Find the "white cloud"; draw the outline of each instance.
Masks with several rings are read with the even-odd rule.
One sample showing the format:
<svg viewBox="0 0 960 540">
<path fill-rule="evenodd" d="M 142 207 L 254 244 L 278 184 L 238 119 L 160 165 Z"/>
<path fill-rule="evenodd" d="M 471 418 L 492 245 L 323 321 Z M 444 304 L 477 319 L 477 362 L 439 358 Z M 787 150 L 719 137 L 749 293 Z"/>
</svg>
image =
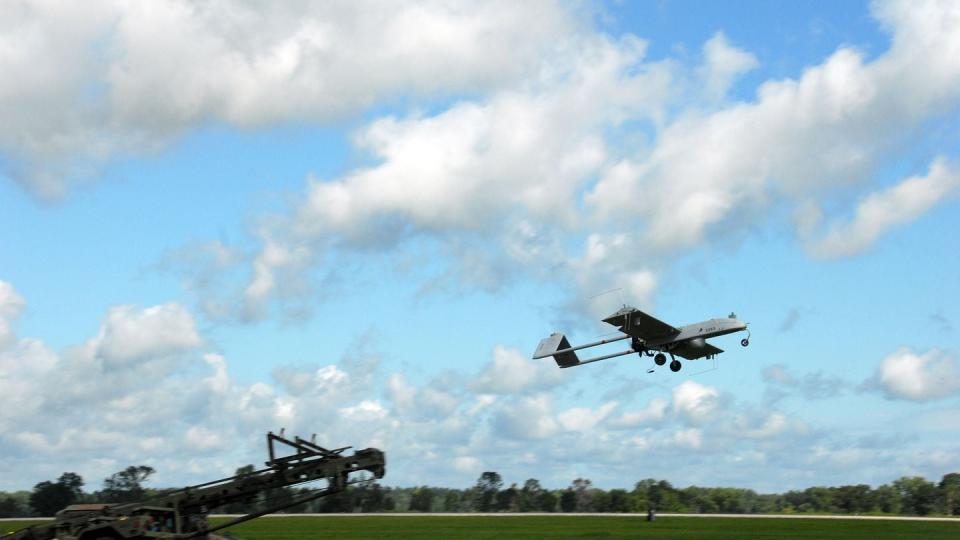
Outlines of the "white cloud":
<svg viewBox="0 0 960 540">
<path fill-rule="evenodd" d="M 477 458 L 470 456 L 459 456 L 453 459 L 453 466 L 459 471 L 472 474 L 480 472 L 481 463 Z"/>
<path fill-rule="evenodd" d="M 848 256 L 861 252 L 873 244 L 880 235 L 893 228 L 913 221 L 957 189 L 960 184 L 960 172 L 941 158 L 931 164 L 927 175 L 908 178 L 889 188 L 869 195 L 859 203 L 854 217 L 846 224 L 834 223 L 823 238 L 811 240 L 810 250 L 815 254 L 824 257 L 837 257 Z"/>
<path fill-rule="evenodd" d="M 768 401 L 776 401 L 791 394 L 796 393 L 809 400 L 833 398 L 841 394 L 852 385 L 848 382 L 841 378 L 821 372 L 808 373 L 801 377 L 794 376 L 784 364 L 774 364 L 764 368 L 762 375 L 763 380 L 768 384 L 767 395 Z"/>
<path fill-rule="evenodd" d="M 97 338 L 91 342 L 98 355 L 103 357 L 111 366 L 120 366 L 127 362 L 175 354 L 194 349 L 203 344 L 197 332 L 192 315 L 183 306 L 173 303 L 143 309 L 132 306 L 117 306 L 110 310 Z"/>
<path fill-rule="evenodd" d="M 960 366 L 955 355 L 938 349 L 932 349 L 923 354 L 918 354 L 908 348 L 902 348 L 884 358 L 879 367 L 876 379 L 889 398 L 915 401 L 929 401 L 960 393 Z"/>
<path fill-rule="evenodd" d="M 205 452 L 213 450 L 222 450 L 225 446 L 220 434 L 208 429 L 197 426 L 191 426 L 186 433 L 185 440 L 187 447 L 194 451 Z M 156 443 L 149 445 L 146 450 L 153 450 Z M 160 438 L 153 438 L 154 442 Z"/>
<path fill-rule="evenodd" d="M 661 398 L 655 398 L 649 402 L 644 409 L 637 411 L 628 411 L 624 413 L 610 422 L 610 426 L 615 429 L 628 429 L 635 428 L 642 425 L 664 421 L 670 402 Z"/>
<path fill-rule="evenodd" d="M 11 339 L 13 334 L 11 326 L 13 320 L 17 318 L 25 307 L 25 303 L 23 299 L 17 292 L 10 283 L 0 280 L 0 348 L 4 345 Z"/>
<path fill-rule="evenodd" d="M 565 410 L 558 415 L 557 419 L 561 427 L 566 430 L 580 432 L 592 429 L 609 416 L 610 414 L 617 406 L 617 402 L 608 402 L 595 409 L 584 407 L 577 407 Z"/>
<path fill-rule="evenodd" d="M 353 406 L 341 408 L 338 412 L 346 419 L 352 421 L 370 421 L 381 420 L 387 417 L 389 413 L 377 400 L 365 400 Z"/>
<path fill-rule="evenodd" d="M 672 407 L 675 413 L 691 423 L 699 424 L 711 419 L 718 410 L 720 403 L 720 392 L 715 388 L 688 380 L 674 387 L 672 394 Z"/>
<path fill-rule="evenodd" d="M 423 388 L 418 388 L 408 382 L 403 375 L 396 373 L 387 378 L 387 394 L 398 412 L 407 417 L 418 420 L 440 420 L 447 418 L 457 410 L 461 403 L 460 399 L 452 393 L 427 386 Z"/>
<path fill-rule="evenodd" d="M 762 425 L 754 429 L 745 431 L 745 436 L 759 438 L 768 438 L 776 435 L 788 428 L 788 418 L 782 413 L 778 412 L 774 412 L 767 417 Z"/>
<path fill-rule="evenodd" d="M 800 200 L 829 194 L 831 188 L 859 181 L 872 172 L 884 157 L 884 153 L 902 142 L 904 133 L 927 118 L 945 111 L 960 98 L 960 65 L 953 61 L 960 50 L 960 9 L 955 3 L 930 1 L 914 11 L 910 2 L 895 2 L 876 10 L 882 22 L 893 31 L 893 47 L 868 63 L 859 51 L 843 47 L 821 64 L 807 68 L 798 80 L 767 81 L 760 88 L 755 102 L 734 104 L 706 115 L 690 110 L 658 133 L 654 148 L 639 157 L 626 158 L 602 178 L 585 200 L 599 218 L 643 225 L 645 241 L 668 251 L 689 248 L 702 242 L 718 226 L 745 224 L 762 215 L 773 199 L 783 196 Z"/>
<path fill-rule="evenodd" d="M 673 67 L 668 63 L 642 63 L 647 44 L 630 36 L 617 41 L 597 35 L 569 37 L 576 46 L 562 49 L 520 85 L 496 91 L 483 99 L 459 102 L 429 117 L 418 113 L 378 118 L 359 131 L 354 139 L 355 147 L 371 157 L 371 165 L 357 168 L 336 179 L 310 179 L 303 200 L 289 219 L 259 233 L 263 246 L 251 263 L 251 279 L 243 292 L 246 316 L 263 314 L 266 302 L 283 294 L 290 277 L 278 279 L 280 271 L 295 275 L 302 266 L 276 254 L 299 253 L 293 260 L 311 263 L 331 253 L 362 253 L 372 246 L 389 253 L 407 246 L 410 239 L 428 239 L 428 249 L 452 262 L 448 277 L 494 290 L 516 270 L 554 276 L 567 262 L 560 235 L 583 221 L 574 201 L 607 161 L 610 150 L 604 133 L 624 121 L 650 121 L 661 114 L 671 96 L 668 89 Z M 633 268 L 625 283 L 642 294 L 653 288 L 650 273 Z"/>
<path fill-rule="evenodd" d="M 675 432 L 669 442 L 680 447 L 686 447 L 692 449 L 700 449 L 703 443 L 701 431 L 699 429 L 691 428 Z"/>
<path fill-rule="evenodd" d="M 493 420 L 493 426 L 497 435 L 508 439 L 523 440 L 542 440 L 554 435 L 560 427 L 554 417 L 553 403 L 548 394 L 540 394 L 535 396 L 515 399 L 502 403 L 497 411 Z"/>
<path fill-rule="evenodd" d="M 632 36 L 617 39 L 583 30 L 537 58 L 536 69 L 431 115 L 417 111 L 377 118 L 358 130 L 353 144 L 369 161 L 333 179 L 309 178 L 302 199 L 291 214 L 256 232 L 262 247 L 248 263 L 251 278 L 236 294 L 240 318 L 255 319 L 267 315 L 272 302 L 282 305 L 309 297 L 307 273 L 331 257 L 363 256 L 374 246 L 378 254 L 430 257 L 444 270 L 427 288 L 452 280 L 458 284 L 495 290 L 524 273 L 564 283 L 576 298 L 569 308 L 582 310 L 596 292 L 620 286 L 633 303 L 648 304 L 657 284 L 657 271 L 680 254 L 714 238 L 741 235 L 782 207 L 796 206 L 797 237 L 808 241 L 824 219 L 823 210 L 857 190 L 907 142 L 904 134 L 960 103 L 960 67 L 952 60 L 960 54 L 960 9 L 949 3 L 930 3 L 915 11 L 898 3 L 874 9 L 880 23 L 892 32 L 892 47 L 870 60 L 855 48 L 843 47 L 795 79 L 770 80 L 760 85 L 753 100 L 730 103 L 721 99 L 739 75 L 757 66 L 755 56 L 732 45 L 721 32 L 704 44 L 704 65 L 688 69 L 671 60 L 645 61 L 646 43 Z M 837 256 L 855 254 L 895 225 L 915 219 L 953 188 L 937 161 L 926 180 L 912 179 L 890 192 L 873 195 L 850 227 L 838 227 L 810 249 Z"/>
<path fill-rule="evenodd" d="M 521 393 L 546 389 L 557 385 L 564 380 L 563 374 L 552 361 L 543 360 L 539 361 L 527 359 L 526 355 L 515 349 L 498 346 L 494 348 L 492 361 L 486 366 L 471 384 L 471 388 L 480 393 L 517 395 Z"/>
<path fill-rule="evenodd" d="M 42 390 L 42 385 L 37 385 L 52 373 L 57 364 L 57 355 L 39 340 L 24 339 L 7 347 L 0 341 L 0 394 L 11 406 L 0 408 L 0 432 L 11 429 L 19 423 L 19 418 L 29 418 L 42 408 L 42 399 L 35 393 Z"/>
<path fill-rule="evenodd" d="M 157 369 L 151 362 L 131 363 L 123 370 L 106 370 L 92 340 L 57 353 L 38 340 L 13 337 L 0 348 L 0 394 L 16 407 L 0 408 L 0 468 L 8 472 L 0 489 L 19 489 L 62 473 L 62 464 L 69 461 L 91 484 L 132 463 L 146 463 L 160 470 L 155 486 L 169 486 L 197 482 L 232 473 L 238 465 L 263 460 L 262 432 L 286 427 L 287 433 L 308 436 L 316 431 L 318 443 L 327 446 L 375 446 L 385 450 L 391 462 L 389 482 L 395 485 L 423 484 L 468 487 L 482 470 L 495 470 L 518 481 L 534 475 L 547 485 L 561 487 L 577 476 L 588 474 L 601 485 L 627 487 L 637 479 L 637 454 L 643 453 L 647 476 L 670 478 L 674 482 L 721 483 L 732 474 L 755 479 L 757 487 L 776 482 L 795 488 L 793 470 L 808 475 L 824 470 L 838 476 L 841 462 L 861 472 L 866 466 L 857 456 L 880 455 L 869 447 L 831 439 L 776 408 L 765 407 L 757 414 L 752 406 L 726 402 L 717 388 L 686 380 L 669 389 L 648 386 L 636 398 L 647 404 L 638 410 L 631 405 L 633 396 L 619 395 L 616 401 L 591 402 L 603 392 L 579 378 L 566 380 L 546 391 L 524 396 L 533 383 L 523 385 L 515 395 L 482 393 L 465 373 L 417 383 L 381 367 L 375 356 L 347 357 L 333 364 L 278 369 L 273 380 L 242 384 L 231 374 L 227 357 L 197 348 L 176 353 L 180 360 Z M 832 460 L 784 461 L 776 456 L 836 452 Z M 909 465 L 908 449 L 887 456 L 900 471 Z M 690 466 L 691 459 L 720 464 L 707 475 Z M 436 469 L 436 460 L 450 460 L 452 468 Z M 154 328 L 163 335 L 165 325 L 144 325 L 137 331 Z M 140 320 L 149 309 L 135 310 L 130 320 Z M 500 347 L 492 356 L 510 356 L 510 349 Z M 925 371 L 937 366 L 935 360 L 922 365 Z M 104 318 L 103 326 L 111 324 L 112 309 Z M 892 475 L 887 469 L 878 480 L 888 481 Z"/>
<path fill-rule="evenodd" d="M 0 71 L 6 74 L 0 86 L 0 150 L 16 164 L 10 172 L 29 188 L 44 196 L 58 196 L 99 162 L 119 153 L 152 151 L 188 129 L 212 120 L 249 128 L 285 121 L 325 120 L 362 109 L 394 94 L 434 95 L 488 88 L 514 79 L 536 67 L 555 39 L 577 32 L 572 12 L 553 2 L 457 4 L 435 1 L 382 5 L 369 2 L 261 4 L 230 0 L 208 4 L 171 0 L 143 4 L 109 1 L 79 6 L 37 0 L 0 5 Z"/>
<path fill-rule="evenodd" d="M 704 80 L 706 93 L 712 99 L 717 100 L 724 97 L 737 77 L 757 67 L 759 63 L 755 56 L 750 53 L 732 46 L 727 38 L 722 32 L 718 32 L 703 45 L 704 64 L 700 69 L 700 75 Z"/>
</svg>

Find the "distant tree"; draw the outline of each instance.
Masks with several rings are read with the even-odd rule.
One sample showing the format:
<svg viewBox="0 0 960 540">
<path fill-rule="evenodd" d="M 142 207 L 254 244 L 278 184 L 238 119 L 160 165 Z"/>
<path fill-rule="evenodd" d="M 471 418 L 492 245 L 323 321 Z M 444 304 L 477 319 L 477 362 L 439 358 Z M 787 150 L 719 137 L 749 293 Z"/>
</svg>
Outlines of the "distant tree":
<svg viewBox="0 0 960 540">
<path fill-rule="evenodd" d="M 366 513 L 378 512 L 383 511 L 386 499 L 387 491 L 377 483 L 374 482 L 368 485 L 363 485 L 355 490 L 355 494 L 356 504 L 359 504 L 360 511 Z"/>
<path fill-rule="evenodd" d="M 949 473 L 944 475 L 941 481 L 938 485 L 944 513 L 951 516 L 956 515 L 960 515 L 960 473 Z"/>
<path fill-rule="evenodd" d="M 66 472 L 61 475 L 57 481 L 57 483 L 66 487 L 73 495 L 75 500 L 81 499 L 82 494 L 82 489 L 84 482 L 81 476 L 75 473 L 70 472 Z"/>
<path fill-rule="evenodd" d="M 571 488 L 575 493 L 576 497 L 575 508 L 575 512 L 589 512 L 594 510 L 593 504 L 594 494 L 592 483 L 589 479 L 577 478 L 571 483 Z"/>
<path fill-rule="evenodd" d="M 863 484 L 857 485 L 847 485 L 838 487 L 834 492 L 834 504 L 837 510 L 847 513 L 853 514 L 857 514 L 870 511 L 874 507 L 875 501 L 875 494 L 869 485 Z"/>
<path fill-rule="evenodd" d="M 516 511 L 516 501 L 518 494 L 518 490 L 516 484 L 511 484 L 511 487 L 498 492 L 496 498 L 496 510 L 500 512 Z"/>
<path fill-rule="evenodd" d="M 711 489 L 691 486 L 677 492 L 681 505 L 691 512 L 698 513 L 714 513 L 719 511 L 719 506 L 716 500 L 724 498 Z"/>
<path fill-rule="evenodd" d="M 5 518 L 24 517 L 24 511 L 21 507 L 18 500 L 12 496 L 5 496 L 0 499 L 0 518 Z"/>
<path fill-rule="evenodd" d="M 709 495 L 717 511 L 724 513 L 744 513 L 753 512 L 757 495 L 754 491 L 750 490 L 733 488 L 709 488 Z"/>
<path fill-rule="evenodd" d="M 66 488 L 53 482 L 47 481 L 36 484 L 30 497 L 30 506 L 35 514 L 41 516 L 52 516 L 58 511 L 70 504 L 71 500 L 69 492 Z"/>
<path fill-rule="evenodd" d="M 29 501 L 30 506 L 37 515 L 44 516 L 52 516 L 58 511 L 78 500 L 82 493 L 83 479 L 75 473 L 66 472 L 55 482 L 44 481 L 36 484 L 30 496 Z"/>
<path fill-rule="evenodd" d="M 389 487 L 385 491 L 382 510 L 386 512 L 390 512 L 396 510 L 396 500 L 393 496 L 393 492 Z"/>
<path fill-rule="evenodd" d="M 674 511 L 678 510 L 680 505 L 678 492 L 670 483 L 664 480 L 657 481 L 651 480 L 639 482 L 646 486 L 646 494 L 648 502 L 658 511 Z"/>
<path fill-rule="evenodd" d="M 566 489 L 568 490 L 564 490 L 560 497 L 560 505 L 561 511 L 567 513 L 572 512 L 576 509 L 577 497 L 575 492 L 570 488 Z"/>
<path fill-rule="evenodd" d="M 145 465 L 131 466 L 114 474 L 104 480 L 103 488 L 98 497 L 104 502 L 110 503 L 131 502 L 142 500 L 144 496 L 144 490 L 142 485 L 155 472 L 154 468 Z"/>
<path fill-rule="evenodd" d="M 755 497 L 751 512 L 758 513 L 770 513 L 780 511 L 781 509 L 779 505 L 780 500 L 780 496 L 776 494 L 757 494 Z"/>
<path fill-rule="evenodd" d="M 647 490 L 649 481 L 644 480 L 636 483 L 633 490 L 630 493 L 630 500 L 631 510 L 634 512 L 646 512 L 650 504 L 648 500 Z"/>
<path fill-rule="evenodd" d="M 410 501 L 409 506 L 409 511 L 427 512 L 431 511 L 432 504 L 434 497 L 433 491 L 425 485 L 424 487 L 416 488 Z"/>
<path fill-rule="evenodd" d="M 936 508 L 939 493 L 935 485 L 921 477 L 902 477 L 894 482 L 893 486 L 900 494 L 902 502 L 902 513 L 924 516 L 934 512 Z"/>
<path fill-rule="evenodd" d="M 462 497 L 460 492 L 456 490 L 448 490 L 444 496 L 443 507 L 443 512 L 456 512 L 461 510 L 461 503 Z"/>
<path fill-rule="evenodd" d="M 490 512 L 494 507 L 496 496 L 503 484 L 502 478 L 498 473 L 491 471 L 487 471 L 482 473 L 474 487 L 474 510 L 481 512 Z"/>
<path fill-rule="evenodd" d="M 542 512 L 556 512 L 557 509 L 558 499 L 557 495 L 553 492 L 548 490 L 543 490 L 537 498 L 537 504 L 536 509 Z"/>
<path fill-rule="evenodd" d="M 626 513 L 632 510 L 631 506 L 630 495 L 625 489 L 613 489 L 608 492 L 603 492 L 598 490 L 595 500 L 595 506 L 597 511 L 620 513 Z M 598 501 L 603 494 L 603 508 L 601 509 Z"/>
<path fill-rule="evenodd" d="M 516 506 L 519 512 L 529 512 L 539 509 L 538 503 L 538 499 L 544 490 L 537 479 L 532 478 L 525 481 L 517 496 Z"/>
<path fill-rule="evenodd" d="M 892 514 L 900 514 L 902 510 L 902 499 L 899 491 L 890 485 L 884 484 L 874 490 L 874 500 L 875 508 L 881 512 Z"/>
<path fill-rule="evenodd" d="M 834 492 L 830 488 L 817 486 L 808 488 L 803 493 L 803 503 L 797 506 L 797 509 L 802 512 L 831 512 L 835 511 L 834 502 Z"/>
</svg>

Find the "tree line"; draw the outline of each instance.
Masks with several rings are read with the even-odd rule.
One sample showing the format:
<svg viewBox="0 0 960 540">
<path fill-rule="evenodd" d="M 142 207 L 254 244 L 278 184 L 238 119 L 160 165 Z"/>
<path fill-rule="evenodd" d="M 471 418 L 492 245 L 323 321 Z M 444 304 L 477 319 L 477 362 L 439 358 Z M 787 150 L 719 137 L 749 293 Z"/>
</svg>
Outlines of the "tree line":
<svg viewBox="0 0 960 540">
<path fill-rule="evenodd" d="M 596 488 L 589 479 L 577 478 L 565 489 L 549 489 L 533 478 L 506 486 L 500 474 L 489 470 L 481 474 L 472 488 L 460 489 L 423 486 L 402 488 L 384 486 L 372 481 L 349 486 L 344 491 L 289 508 L 288 513 L 405 512 L 567 512 L 642 513 L 652 509 L 663 512 L 706 513 L 807 513 L 905 515 L 960 515 L 960 473 L 948 473 L 937 483 L 918 477 L 903 477 L 875 488 L 865 484 L 810 488 L 778 494 L 759 494 L 749 489 L 721 487 L 675 487 L 665 480 L 646 479 L 636 482 L 632 490 Z M 50 516 L 71 503 L 111 503 L 142 501 L 169 491 L 143 487 L 155 470 L 147 465 L 128 467 L 104 479 L 101 490 L 85 493 L 83 479 L 75 473 L 65 472 L 57 480 L 40 482 L 32 490 L 0 494 L 0 517 Z M 310 488 L 278 488 L 260 494 L 249 502 L 231 504 L 212 510 L 216 512 L 243 514 L 273 507 L 309 494 Z M 237 469 L 237 475 L 253 472 L 253 465 Z"/>
</svg>

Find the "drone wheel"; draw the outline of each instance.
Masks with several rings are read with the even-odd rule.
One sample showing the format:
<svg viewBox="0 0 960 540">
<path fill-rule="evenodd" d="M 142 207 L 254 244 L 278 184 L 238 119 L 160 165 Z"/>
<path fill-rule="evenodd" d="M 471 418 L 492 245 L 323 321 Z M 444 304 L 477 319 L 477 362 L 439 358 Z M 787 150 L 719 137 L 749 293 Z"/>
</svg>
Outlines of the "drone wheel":
<svg viewBox="0 0 960 540">
<path fill-rule="evenodd" d="M 740 343 L 743 347 L 747 347 L 749 345 L 749 341 L 747 338 L 743 338 Z"/>
<path fill-rule="evenodd" d="M 675 372 L 679 372 L 682 368 L 682 364 L 677 360 L 673 360 L 670 364 L 670 367 L 671 371 Z"/>
<path fill-rule="evenodd" d="M 655 361 L 656 365 L 661 366 L 665 364 L 666 362 L 666 356 L 662 353 L 658 353 L 654 358 L 654 363 Z"/>
</svg>

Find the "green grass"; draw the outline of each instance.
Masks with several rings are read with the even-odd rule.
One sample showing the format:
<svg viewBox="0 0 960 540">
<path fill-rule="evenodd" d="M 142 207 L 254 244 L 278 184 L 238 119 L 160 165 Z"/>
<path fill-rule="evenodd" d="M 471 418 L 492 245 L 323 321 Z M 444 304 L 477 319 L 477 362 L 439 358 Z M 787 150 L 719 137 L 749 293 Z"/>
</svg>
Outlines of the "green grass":
<svg viewBox="0 0 960 540">
<path fill-rule="evenodd" d="M 420 517 L 364 516 L 360 517 L 292 517 L 259 519 L 231 528 L 230 533 L 246 540 L 305 540 L 343 538 L 384 540 L 403 539 L 445 540 L 450 539 L 490 540 L 506 538 L 515 539 L 615 539 L 638 538 L 674 539 L 831 539 L 870 538 L 932 540 L 960 538 L 960 522 L 935 522 L 787 519 L 687 518 L 675 517 L 660 517 L 652 524 L 639 517 L 547 516 L 500 517 L 470 516 L 426 516 Z M 0 530 L 5 533 L 40 521 L 0 522 Z"/>
<path fill-rule="evenodd" d="M 15 531 L 28 526 L 52 522 L 49 520 L 32 520 L 26 519 L 19 521 L 0 521 L 0 535 L 7 534 L 8 532 Z"/>
<path fill-rule="evenodd" d="M 927 540 L 940 538 L 955 540 L 960 537 L 960 523 L 892 521 L 772 519 L 697 518 L 662 517 L 651 523 L 637 517 L 537 516 L 511 517 L 407 517 L 368 516 L 364 517 L 302 517 L 261 519 L 234 527 L 229 532 L 245 540 L 302 540 L 344 538 L 386 540 L 399 539 L 527 539 L 616 539 L 625 538 L 690 539 L 694 538 L 725 539 L 775 539 L 798 538 L 822 539 L 879 538 Z"/>
</svg>

